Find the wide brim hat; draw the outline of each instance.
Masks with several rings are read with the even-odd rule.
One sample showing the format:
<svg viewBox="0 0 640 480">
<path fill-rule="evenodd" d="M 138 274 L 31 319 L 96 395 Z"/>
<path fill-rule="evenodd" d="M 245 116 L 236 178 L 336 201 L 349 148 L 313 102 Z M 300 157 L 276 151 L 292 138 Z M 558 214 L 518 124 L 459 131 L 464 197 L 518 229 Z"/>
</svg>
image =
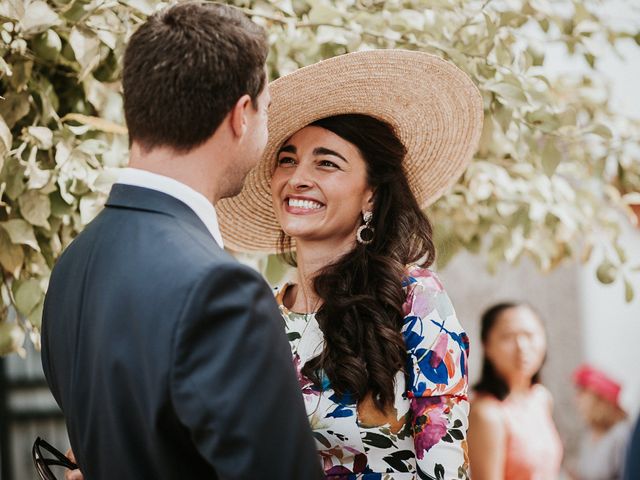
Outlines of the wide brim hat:
<svg viewBox="0 0 640 480">
<path fill-rule="evenodd" d="M 483 101 L 478 89 L 468 75 L 453 64 L 436 56 L 421 52 L 402 50 L 375 50 L 350 53 L 316 63 L 279 78 L 270 84 L 271 103 L 268 122 L 269 139 L 262 159 L 247 177 L 240 195 L 220 201 L 216 207 L 226 247 L 234 251 L 273 253 L 277 251 L 280 229 L 273 210 L 270 183 L 278 148 L 296 132 L 316 120 L 342 114 L 365 114 L 383 121 L 391 126 L 408 151 L 402 165 L 413 193 L 422 209 L 427 207 L 445 193 L 460 177 L 476 150 L 482 129 L 483 117 Z"/>
</svg>

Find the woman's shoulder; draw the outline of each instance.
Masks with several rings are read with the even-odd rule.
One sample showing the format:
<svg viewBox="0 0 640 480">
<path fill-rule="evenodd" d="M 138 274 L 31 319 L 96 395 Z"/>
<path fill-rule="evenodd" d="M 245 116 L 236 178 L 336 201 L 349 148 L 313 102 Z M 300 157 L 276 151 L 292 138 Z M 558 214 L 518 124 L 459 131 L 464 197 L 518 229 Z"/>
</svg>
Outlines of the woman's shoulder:
<svg viewBox="0 0 640 480">
<path fill-rule="evenodd" d="M 428 268 L 423 267 L 419 265 L 408 265 L 405 269 L 405 276 L 403 279 L 403 287 L 410 289 L 417 288 L 426 289 L 434 291 L 444 291 L 443 285 L 436 273 Z"/>
<path fill-rule="evenodd" d="M 553 405 L 554 405 L 552 393 L 541 383 L 536 383 L 531 386 L 531 391 L 533 395 L 537 398 L 540 403 L 551 410 L 553 410 Z"/>
<path fill-rule="evenodd" d="M 403 280 L 403 286 L 406 293 L 406 297 L 403 306 L 403 313 L 406 319 L 412 317 L 417 317 L 423 319 L 430 318 L 439 323 L 441 328 L 447 322 L 458 331 L 456 314 L 450 299 L 445 290 L 442 283 L 434 271 L 422 267 L 413 265 L 406 268 L 406 274 Z"/>
<path fill-rule="evenodd" d="M 474 393 L 471 402 L 470 417 L 483 422 L 494 423 L 498 424 L 501 423 L 504 415 L 503 409 L 500 400 L 489 394 L 482 394 Z"/>
<path fill-rule="evenodd" d="M 467 387 L 467 360 L 469 348 L 469 340 L 440 281 L 434 272 L 424 268 L 412 266 L 407 268 L 404 283 L 406 291 L 406 299 L 403 305 L 404 322 L 402 332 L 412 368 L 409 373 L 411 382 L 410 389 L 413 396 L 427 396 L 443 394 L 466 395 Z"/>
</svg>

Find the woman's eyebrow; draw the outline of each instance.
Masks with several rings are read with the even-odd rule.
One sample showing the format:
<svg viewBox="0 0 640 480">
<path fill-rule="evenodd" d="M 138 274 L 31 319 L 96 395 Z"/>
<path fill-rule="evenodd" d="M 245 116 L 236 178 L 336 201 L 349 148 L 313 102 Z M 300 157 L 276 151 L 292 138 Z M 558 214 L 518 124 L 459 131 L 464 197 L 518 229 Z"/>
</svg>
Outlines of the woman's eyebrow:
<svg viewBox="0 0 640 480">
<path fill-rule="evenodd" d="M 336 151 L 323 147 L 318 147 L 313 150 L 313 152 L 314 156 L 323 155 L 330 155 L 335 156 L 341 159 L 347 163 L 349 163 L 347 159 Z"/>
<path fill-rule="evenodd" d="M 295 146 L 290 144 L 288 145 L 282 146 L 278 152 L 278 156 L 281 153 L 291 153 L 296 154 L 297 152 L 297 150 Z"/>
</svg>

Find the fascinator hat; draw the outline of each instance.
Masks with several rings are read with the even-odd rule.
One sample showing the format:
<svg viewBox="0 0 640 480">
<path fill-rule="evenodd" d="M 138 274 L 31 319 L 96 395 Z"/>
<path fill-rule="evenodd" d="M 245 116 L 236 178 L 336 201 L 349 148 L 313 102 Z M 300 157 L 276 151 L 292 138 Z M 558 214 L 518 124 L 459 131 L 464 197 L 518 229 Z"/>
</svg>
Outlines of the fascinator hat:
<svg viewBox="0 0 640 480">
<path fill-rule="evenodd" d="M 317 120 L 343 114 L 365 114 L 387 123 L 407 149 L 403 166 L 412 191 L 420 206 L 425 208 L 445 193 L 460 177 L 476 150 L 482 129 L 483 117 L 483 103 L 479 91 L 468 75 L 453 64 L 436 56 L 421 52 L 402 50 L 374 50 L 345 54 L 302 68 L 270 83 L 271 106 L 269 112 L 269 139 L 262 159 L 248 175 L 240 195 L 220 201 L 216 207 L 225 244 L 231 251 L 276 253 L 280 231 L 272 206 L 270 183 L 278 149 L 294 133 Z"/>
<path fill-rule="evenodd" d="M 621 385 L 604 372 L 588 364 L 583 364 L 576 369 L 573 374 L 573 380 L 576 386 L 588 390 L 617 407 L 620 408 L 619 398 L 621 390 Z"/>
</svg>

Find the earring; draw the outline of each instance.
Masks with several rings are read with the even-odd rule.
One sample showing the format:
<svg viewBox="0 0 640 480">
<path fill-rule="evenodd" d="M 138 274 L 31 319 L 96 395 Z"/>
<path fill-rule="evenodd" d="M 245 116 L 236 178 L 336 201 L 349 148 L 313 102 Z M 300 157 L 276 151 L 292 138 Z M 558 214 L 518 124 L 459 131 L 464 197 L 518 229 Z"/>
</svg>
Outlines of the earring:
<svg viewBox="0 0 640 480">
<path fill-rule="evenodd" d="M 357 241 L 361 244 L 366 245 L 370 244 L 373 241 L 375 230 L 370 224 L 373 216 L 372 212 L 368 211 L 363 213 L 363 219 L 365 223 L 358 228 L 356 236 Z"/>
</svg>

